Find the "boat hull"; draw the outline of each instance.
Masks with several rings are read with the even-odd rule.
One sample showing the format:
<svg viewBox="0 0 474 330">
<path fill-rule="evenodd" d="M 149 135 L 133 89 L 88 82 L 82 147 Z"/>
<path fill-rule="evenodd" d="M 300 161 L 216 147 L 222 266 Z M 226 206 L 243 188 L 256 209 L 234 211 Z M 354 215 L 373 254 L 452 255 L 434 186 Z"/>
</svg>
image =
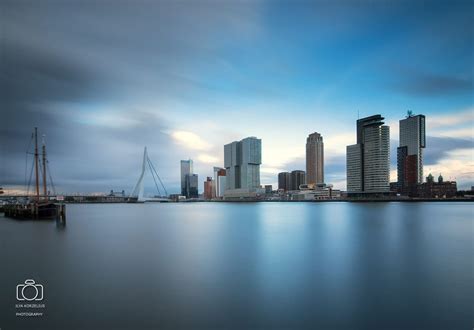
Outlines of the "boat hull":
<svg viewBox="0 0 474 330">
<path fill-rule="evenodd" d="M 52 203 L 30 203 L 26 204 L 12 204 L 4 206 L 4 212 L 6 217 L 9 217 L 22 220 L 46 220 L 50 219 L 52 220 L 56 219 L 61 216 L 61 213 L 64 212 L 64 205 Z"/>
</svg>

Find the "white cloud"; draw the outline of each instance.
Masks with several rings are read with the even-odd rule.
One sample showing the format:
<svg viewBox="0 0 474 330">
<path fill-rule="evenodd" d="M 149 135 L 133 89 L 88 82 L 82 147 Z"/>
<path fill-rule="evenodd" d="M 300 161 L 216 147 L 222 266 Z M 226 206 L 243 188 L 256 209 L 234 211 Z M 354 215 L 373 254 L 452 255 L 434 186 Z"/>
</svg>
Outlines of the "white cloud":
<svg viewBox="0 0 474 330">
<path fill-rule="evenodd" d="M 448 157 L 441 160 L 436 164 L 428 167 L 425 166 L 424 171 L 426 177 L 430 172 L 436 177 L 440 174 L 442 174 L 444 179 L 447 180 L 457 181 L 459 185 L 465 185 L 474 182 L 474 163 L 473 165 L 474 154 L 473 149 L 456 149 L 448 153 Z"/>
<path fill-rule="evenodd" d="M 179 144 L 189 149 L 203 151 L 209 150 L 212 146 L 198 135 L 192 132 L 188 131 L 175 131 L 170 134 L 173 139 Z"/>
<path fill-rule="evenodd" d="M 260 172 L 263 174 L 272 174 L 277 175 L 279 173 L 284 171 L 284 170 L 280 168 L 266 167 L 262 166 L 260 169 Z"/>
<path fill-rule="evenodd" d="M 198 155 L 198 160 L 203 163 L 210 164 L 216 164 L 220 163 L 219 158 L 217 157 L 206 154 L 202 154 Z"/>
<path fill-rule="evenodd" d="M 474 108 L 471 108 L 464 111 L 454 113 L 450 113 L 445 115 L 429 116 L 427 119 L 427 125 L 430 129 L 434 129 L 440 127 L 453 126 L 461 124 L 465 124 L 468 122 L 474 122 Z"/>
</svg>

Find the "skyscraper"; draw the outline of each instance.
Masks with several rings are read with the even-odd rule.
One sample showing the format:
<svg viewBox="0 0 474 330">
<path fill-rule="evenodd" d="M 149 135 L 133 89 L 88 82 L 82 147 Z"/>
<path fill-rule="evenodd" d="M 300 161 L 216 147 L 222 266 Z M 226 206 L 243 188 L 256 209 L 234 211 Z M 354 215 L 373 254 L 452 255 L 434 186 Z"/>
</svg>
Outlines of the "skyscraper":
<svg viewBox="0 0 474 330">
<path fill-rule="evenodd" d="M 198 188 L 198 175 L 196 174 L 186 174 L 185 179 L 185 192 L 184 196 L 188 198 L 197 198 L 199 197 Z"/>
<path fill-rule="evenodd" d="M 226 170 L 222 168 L 218 168 L 220 169 L 216 172 L 215 173 L 216 176 L 215 181 L 216 193 L 216 197 L 218 197 L 220 198 L 224 196 L 224 194 L 226 187 Z"/>
<path fill-rule="evenodd" d="M 227 178 L 227 189 L 237 189 L 260 188 L 260 175 L 261 153 L 261 140 L 254 137 L 249 137 L 239 141 L 233 142 L 224 146 L 224 160 Z"/>
<path fill-rule="evenodd" d="M 212 178 L 213 177 L 207 177 L 206 181 L 204 181 L 204 198 L 207 199 L 211 199 L 215 198 L 214 181 Z"/>
<path fill-rule="evenodd" d="M 193 162 L 190 158 L 189 160 L 181 160 L 181 195 L 185 196 L 188 198 L 198 198 L 198 175 L 193 173 Z"/>
<path fill-rule="evenodd" d="M 299 190 L 299 186 L 306 183 L 306 176 L 305 171 L 299 170 L 295 170 L 291 172 L 291 179 L 290 190 Z"/>
<path fill-rule="evenodd" d="M 307 139 L 306 146 L 306 183 L 311 184 L 315 184 L 324 183 L 324 148 L 323 137 L 318 133 L 316 132 L 309 135 Z"/>
<path fill-rule="evenodd" d="M 193 173 L 193 162 L 190 158 L 189 160 L 181 160 L 181 195 L 186 196 L 186 175 L 189 175 Z"/>
<path fill-rule="evenodd" d="M 278 174 L 278 189 L 283 189 L 281 190 L 287 191 L 291 189 L 291 174 L 288 172 L 282 172 Z"/>
<path fill-rule="evenodd" d="M 260 188 L 260 175 L 261 153 L 261 139 L 257 139 L 256 137 L 249 137 L 239 141 L 235 141 L 224 146 L 224 165 L 226 169 L 226 188 L 225 195 L 231 195 L 235 193 L 243 193 L 254 192 Z"/>
<path fill-rule="evenodd" d="M 218 188 L 219 175 L 220 171 L 224 170 L 224 177 L 225 175 L 225 169 L 224 169 L 220 167 L 213 167 L 213 192 L 215 196 L 219 196 L 218 195 L 219 186 Z"/>
<path fill-rule="evenodd" d="M 382 115 L 375 115 L 357 120 L 357 144 L 353 145 L 347 146 L 346 171 L 347 169 L 347 189 L 348 193 L 384 193 L 389 191 L 390 167 L 390 149 L 389 144 L 390 136 L 389 127 L 384 124 Z"/>
<path fill-rule="evenodd" d="M 425 115 L 419 115 L 413 116 L 411 112 L 408 112 L 408 116 L 406 118 L 399 121 L 399 138 L 400 136 L 399 146 L 397 149 L 397 165 L 398 185 L 404 193 L 408 187 L 423 183 L 423 158 L 422 149 L 425 148 L 426 143 L 425 122 Z"/>
</svg>

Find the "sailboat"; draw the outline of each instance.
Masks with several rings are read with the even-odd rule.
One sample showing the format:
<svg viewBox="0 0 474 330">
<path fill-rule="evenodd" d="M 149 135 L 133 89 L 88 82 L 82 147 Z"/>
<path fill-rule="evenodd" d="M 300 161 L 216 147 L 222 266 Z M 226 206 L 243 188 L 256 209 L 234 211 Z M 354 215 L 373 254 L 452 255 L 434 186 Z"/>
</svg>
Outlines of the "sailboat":
<svg viewBox="0 0 474 330">
<path fill-rule="evenodd" d="M 34 132 L 34 143 L 35 141 L 34 158 L 35 186 L 35 195 L 24 202 L 17 202 L 8 204 L 4 206 L 4 210 L 5 216 L 20 219 L 32 219 L 36 220 L 51 219 L 61 219 L 65 221 L 65 205 L 50 201 L 47 188 L 47 170 L 46 145 L 44 141 L 42 147 L 42 168 L 41 170 L 43 187 L 42 188 L 42 194 L 40 194 L 40 157 L 38 147 L 38 140 L 37 127 L 35 127 Z"/>
</svg>

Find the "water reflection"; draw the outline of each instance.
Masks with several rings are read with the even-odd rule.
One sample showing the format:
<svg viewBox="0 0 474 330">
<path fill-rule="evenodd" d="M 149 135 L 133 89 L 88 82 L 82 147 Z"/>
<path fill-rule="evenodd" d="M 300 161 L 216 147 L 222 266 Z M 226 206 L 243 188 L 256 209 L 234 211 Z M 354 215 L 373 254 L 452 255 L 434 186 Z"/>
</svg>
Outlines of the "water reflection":
<svg viewBox="0 0 474 330">
<path fill-rule="evenodd" d="M 0 219 L 0 261 L 9 268 L 7 272 L 0 272 L 0 282 L 7 291 L 26 278 L 32 278 L 44 284 L 50 311 L 42 320 L 42 326 L 68 328 L 77 324 L 94 328 L 138 328 L 138 323 L 144 327 L 225 328 L 316 328 L 375 328 L 387 323 L 396 328 L 460 328 L 469 326 L 472 319 L 472 243 L 473 239 L 472 208 L 469 203 L 363 203 L 224 203 L 152 204 L 137 205 L 68 205 L 68 227 L 57 227 L 52 223 L 19 222 Z M 16 328 L 19 324 L 11 309 L 15 302 L 7 295 L 0 295 L 0 307 L 8 312 L 4 327 Z M 34 320 L 23 320 L 22 326 L 34 325 Z"/>
</svg>

